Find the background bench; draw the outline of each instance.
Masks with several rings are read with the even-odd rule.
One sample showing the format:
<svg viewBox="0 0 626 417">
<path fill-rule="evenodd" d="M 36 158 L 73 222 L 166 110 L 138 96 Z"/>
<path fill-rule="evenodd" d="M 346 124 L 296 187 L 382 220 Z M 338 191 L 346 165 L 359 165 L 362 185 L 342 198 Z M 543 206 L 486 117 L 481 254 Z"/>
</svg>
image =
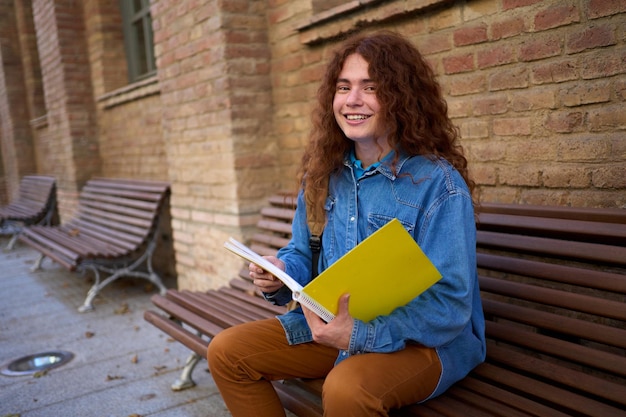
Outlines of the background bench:
<svg viewBox="0 0 626 417">
<path fill-rule="evenodd" d="M 478 225 L 478 262 L 488 341 L 487 360 L 443 395 L 425 403 L 398 410 L 395 416 L 551 416 L 625 416 L 626 400 L 626 210 L 484 204 L 480 209 Z M 205 292 L 167 290 L 166 295 L 154 295 L 151 300 L 160 311 L 145 311 L 145 319 L 193 351 L 181 376 L 173 386 L 175 390 L 193 386 L 191 374 L 194 367 L 205 355 L 210 338 L 226 327 L 245 321 L 272 316 L 286 310 L 281 307 L 274 307 L 260 298 L 247 278 L 247 266 L 229 286 Z M 270 199 L 270 207 L 263 210 L 257 233 L 252 239 L 252 247 L 261 254 L 272 254 L 288 242 L 293 211 L 292 200 L 276 195 Z M 319 398 L 322 381 L 293 380 L 274 383 L 285 407 L 300 416 L 322 416 Z"/>
<path fill-rule="evenodd" d="M 80 192 L 76 217 L 61 225 L 53 226 L 31 226 L 24 229 L 19 239 L 41 253 L 32 270 L 39 269 L 44 258 L 48 257 L 71 271 L 79 271 L 90 270 L 94 272 L 95 281 L 79 311 L 83 312 L 93 309 L 92 301 L 101 289 L 118 278 L 125 276 L 147 279 L 158 287 L 163 294 L 167 290 L 158 275 L 153 271 L 152 258 L 159 235 L 158 230 L 159 220 L 170 192 L 169 185 L 163 182 L 100 178 L 89 180 Z M 105 279 L 101 281 L 100 272 L 108 274 Z"/>
<path fill-rule="evenodd" d="M 58 218 L 56 194 L 56 186 L 54 177 L 44 176 L 30 175 L 23 177 L 20 183 L 18 191 L 18 196 L 7 205 L 0 208 L 0 234 L 11 234 L 12 236 L 6 248 L 7 250 L 11 250 L 24 226 L 39 224 L 47 225 L 58 224 Z"/>
</svg>

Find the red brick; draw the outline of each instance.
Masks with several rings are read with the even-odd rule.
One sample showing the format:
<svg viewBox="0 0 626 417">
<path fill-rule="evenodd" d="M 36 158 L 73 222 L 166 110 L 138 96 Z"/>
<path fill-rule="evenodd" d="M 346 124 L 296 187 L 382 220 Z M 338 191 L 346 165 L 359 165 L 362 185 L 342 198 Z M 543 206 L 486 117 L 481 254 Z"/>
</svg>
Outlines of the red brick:
<svg viewBox="0 0 626 417">
<path fill-rule="evenodd" d="M 453 56 L 444 57 L 442 61 L 443 62 L 444 72 L 447 74 L 454 74 L 463 72 L 467 72 L 471 71 L 475 69 L 474 60 L 474 55 L 471 53 L 468 54 Z"/>
<path fill-rule="evenodd" d="M 429 35 L 425 41 L 416 43 L 421 53 L 425 55 L 428 55 L 440 52 L 451 50 L 453 45 L 449 34 L 445 33 L 435 33 Z"/>
<path fill-rule="evenodd" d="M 515 62 L 516 58 L 513 48 L 509 45 L 501 45 L 497 46 L 493 46 L 487 49 L 478 51 L 477 54 L 477 65 L 479 69 L 512 63 Z"/>
<path fill-rule="evenodd" d="M 534 23 L 534 27 L 536 31 L 541 31 L 557 27 L 571 24 L 580 21 L 580 12 L 575 6 L 565 5 L 548 8 L 540 12 L 535 16 Z"/>
<path fill-rule="evenodd" d="M 481 43 L 488 41 L 487 34 L 487 26 L 483 24 L 479 26 L 458 29 L 453 33 L 454 45 L 457 46 L 462 46 Z"/>
<path fill-rule="evenodd" d="M 450 95 L 455 96 L 459 96 L 486 91 L 486 79 L 484 74 L 466 74 L 468 75 L 458 76 L 447 79 L 444 85 Z"/>
<path fill-rule="evenodd" d="M 499 171 L 499 177 L 501 184 L 505 185 L 520 186 L 531 186 L 536 187 L 541 184 L 541 168 L 535 164 L 531 163 L 522 163 L 515 165 L 511 164 L 507 166 L 507 169 Z"/>
<path fill-rule="evenodd" d="M 561 41 L 560 37 L 550 36 L 552 37 L 538 37 L 521 45 L 519 59 L 522 61 L 532 61 L 560 55 L 562 51 Z"/>
<path fill-rule="evenodd" d="M 512 110 L 518 112 L 542 109 L 553 109 L 557 107 L 554 91 L 546 88 L 540 89 L 533 89 L 521 90 L 513 93 L 509 96 L 511 102 L 510 106 Z"/>
<path fill-rule="evenodd" d="M 503 0 L 502 3 L 502 7 L 504 11 L 516 8 L 520 8 L 532 5 L 540 2 L 543 0 Z"/>
<path fill-rule="evenodd" d="M 601 103 L 610 101 L 612 89 L 611 83 L 607 81 L 593 83 L 589 82 L 582 84 L 577 84 L 567 89 L 560 90 L 560 98 L 564 106 L 569 107 L 595 103 Z"/>
<path fill-rule="evenodd" d="M 526 31 L 526 25 L 524 20 L 520 17 L 515 17 L 500 21 L 495 21 L 491 26 L 491 40 L 497 40 L 514 36 L 518 35 Z"/>
<path fill-rule="evenodd" d="M 495 119 L 493 122 L 493 130 L 494 134 L 501 136 L 527 136 L 531 134 L 531 123 L 529 118 L 525 117 L 519 118 L 509 118 Z"/>
<path fill-rule="evenodd" d="M 624 50 L 608 51 L 604 51 L 587 56 L 583 61 L 581 71 L 581 77 L 584 79 L 591 79 L 612 76 L 617 74 L 626 73 L 626 49 Z"/>
<path fill-rule="evenodd" d="M 597 188 L 618 189 L 622 189 L 626 188 L 626 163 L 622 162 L 618 162 L 608 166 L 606 165 L 593 171 L 592 174 L 592 185 Z"/>
<path fill-rule="evenodd" d="M 590 19 L 594 19 L 607 16 L 613 15 L 622 12 L 626 12 L 626 2 L 623 0 L 590 0 L 588 3 L 587 13 Z"/>
<path fill-rule="evenodd" d="M 473 104 L 474 111 L 473 112 L 475 116 L 489 115 L 500 114 L 506 113 L 508 109 L 508 99 L 506 95 L 500 94 L 502 95 L 490 95 L 485 97 L 474 99 L 472 104 Z"/>
<path fill-rule="evenodd" d="M 529 83 L 528 67 L 523 66 L 521 67 L 516 67 L 511 69 L 495 71 L 489 78 L 489 91 L 495 91 L 513 89 L 524 88 L 528 87 Z"/>
<path fill-rule="evenodd" d="M 565 111 L 550 112 L 545 122 L 545 127 L 553 132 L 564 133 L 581 132 L 584 127 L 584 113 L 579 111 L 578 112 L 574 111 L 571 112 Z"/>
<path fill-rule="evenodd" d="M 551 164 L 542 168 L 542 182 L 544 186 L 555 188 L 585 188 L 591 186 L 591 174 L 586 170 L 581 168 L 578 164 L 574 165 L 558 163 L 560 164 Z"/>
<path fill-rule="evenodd" d="M 626 101 L 626 79 L 620 79 L 615 82 L 615 86 L 614 88 L 618 98 L 622 100 L 622 101 Z"/>
<path fill-rule="evenodd" d="M 485 120 L 481 120 L 472 119 L 461 122 L 459 125 L 462 139 L 474 139 L 489 138 L 489 123 Z"/>
<path fill-rule="evenodd" d="M 558 83 L 573 80 L 578 78 L 579 74 L 578 64 L 577 61 L 571 60 L 562 60 L 564 61 L 551 62 L 533 67 L 531 71 L 532 77 L 533 84 Z"/>
<path fill-rule="evenodd" d="M 592 131 L 603 131 L 626 130 L 626 113 L 622 104 L 618 105 L 610 106 L 606 106 L 593 110 L 589 112 L 589 129 Z"/>
<path fill-rule="evenodd" d="M 599 26 L 597 27 L 589 27 L 579 32 L 568 35 L 566 40 L 567 50 L 568 53 L 576 53 L 588 49 L 592 49 L 616 44 L 614 29 L 607 26 Z"/>
<path fill-rule="evenodd" d="M 558 147 L 559 158 L 563 161 L 572 161 L 577 163 L 599 161 L 606 160 L 611 154 L 610 142 L 607 141 L 601 136 L 586 134 L 580 134 L 578 135 L 567 135 L 559 138 Z"/>
</svg>

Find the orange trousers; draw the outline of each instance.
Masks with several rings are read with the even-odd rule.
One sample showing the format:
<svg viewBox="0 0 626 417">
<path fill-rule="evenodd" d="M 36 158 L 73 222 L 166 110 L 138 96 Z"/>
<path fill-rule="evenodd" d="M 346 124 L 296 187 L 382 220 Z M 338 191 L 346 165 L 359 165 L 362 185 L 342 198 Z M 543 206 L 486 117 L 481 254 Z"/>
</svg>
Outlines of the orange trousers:
<svg viewBox="0 0 626 417">
<path fill-rule="evenodd" d="M 280 322 L 274 318 L 239 325 L 222 331 L 210 342 L 207 357 L 211 373 L 227 406 L 234 417 L 275 417 L 286 416 L 283 407 L 270 381 L 295 378 L 326 378 L 323 387 L 322 399 L 325 417 L 387 416 L 390 410 L 423 400 L 434 391 L 441 373 L 441 364 L 434 349 L 412 344 L 400 351 L 392 353 L 370 353 L 352 356 L 333 367 L 339 351 L 313 342 L 296 345 L 289 345 Z"/>
</svg>

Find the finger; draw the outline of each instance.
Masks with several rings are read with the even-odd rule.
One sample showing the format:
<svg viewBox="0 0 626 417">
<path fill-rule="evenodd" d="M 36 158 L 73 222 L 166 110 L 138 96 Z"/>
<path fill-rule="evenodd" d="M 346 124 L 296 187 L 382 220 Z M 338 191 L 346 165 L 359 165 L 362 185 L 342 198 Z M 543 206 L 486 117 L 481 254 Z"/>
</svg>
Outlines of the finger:
<svg viewBox="0 0 626 417">
<path fill-rule="evenodd" d="M 338 314 L 336 315 L 343 314 L 345 314 L 344 313 L 349 315 L 349 306 L 350 294 L 343 294 L 338 301 Z"/>
</svg>

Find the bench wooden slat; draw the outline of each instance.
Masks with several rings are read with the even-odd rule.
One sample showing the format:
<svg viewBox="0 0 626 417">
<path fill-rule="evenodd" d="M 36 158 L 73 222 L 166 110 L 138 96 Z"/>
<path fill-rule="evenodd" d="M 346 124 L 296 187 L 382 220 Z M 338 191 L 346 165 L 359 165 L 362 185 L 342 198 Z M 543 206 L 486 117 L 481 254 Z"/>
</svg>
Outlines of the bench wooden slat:
<svg viewBox="0 0 626 417">
<path fill-rule="evenodd" d="M 546 336 L 532 331 L 522 330 L 509 325 L 504 325 L 497 322 L 489 321 L 486 324 L 488 337 L 512 344 L 556 357 L 559 357 L 588 366 L 592 366 L 610 373 L 615 373 L 626 377 L 626 357 L 617 355 L 612 353 L 568 342 L 551 337 Z"/>
<path fill-rule="evenodd" d="M 483 308 L 485 313 L 510 320 L 573 336 L 619 348 L 626 349 L 626 339 L 622 329 L 609 326 L 598 323 L 594 323 L 583 320 L 578 320 L 571 318 L 508 303 L 493 300 L 489 298 L 483 298 Z"/>
<path fill-rule="evenodd" d="M 28 245 L 34 249 L 51 258 L 54 258 L 56 262 L 71 271 L 74 271 L 76 267 L 73 259 L 66 258 L 63 254 L 59 255 L 57 251 L 51 250 L 47 245 L 43 244 L 38 240 L 31 239 L 31 237 L 25 234 L 20 234 L 20 240 Z"/>
<path fill-rule="evenodd" d="M 84 191 L 81 194 L 81 201 L 89 202 L 94 201 L 127 207 L 134 208 L 145 211 L 152 211 L 157 209 L 159 202 L 158 200 L 154 201 L 139 200 L 113 196 L 108 194 L 101 194 Z"/>
<path fill-rule="evenodd" d="M 482 377 L 503 388 L 507 387 L 517 392 L 523 392 L 534 397 L 539 402 L 540 398 L 544 405 L 565 412 L 570 409 L 570 414 L 574 410 L 584 415 L 600 417 L 605 416 L 620 416 L 621 412 L 616 408 L 598 401 L 593 401 L 586 397 L 569 389 L 559 387 L 551 383 L 547 383 L 509 370 L 495 366 L 489 363 L 484 363 L 476 368 L 473 373 Z M 558 405 L 557 409 L 554 405 Z"/>
<path fill-rule="evenodd" d="M 509 214 L 521 216 L 530 216 L 560 219 L 567 219 L 588 221 L 592 221 L 602 223 L 615 223 L 626 224 L 626 210 L 615 208 L 596 208 L 574 207 L 548 206 L 540 205 L 510 204 L 482 202 L 477 209 L 481 213 L 492 213 Z"/>
<path fill-rule="evenodd" d="M 84 234 L 96 239 L 100 239 L 117 247 L 126 249 L 126 251 L 131 251 L 139 246 L 143 240 L 143 236 L 138 236 L 137 234 L 133 234 L 92 223 L 81 219 L 74 219 L 68 223 L 64 228 L 68 234 Z"/>
<path fill-rule="evenodd" d="M 548 256 L 555 256 L 566 257 L 605 263 L 610 263 L 623 266 L 626 265 L 626 247 L 620 247 L 608 245 L 567 241 L 540 237 L 515 235 L 503 233 L 483 231 L 479 230 L 477 233 L 477 239 L 480 245 L 486 247 L 495 247 L 520 251 Z"/>
<path fill-rule="evenodd" d="M 490 355 L 491 359 L 515 369 L 521 370 L 529 374 L 533 374 L 541 376 L 575 389 L 609 400 L 626 407 L 626 396 L 624 396 L 624 386 L 607 380 L 590 375 L 562 366 L 551 363 L 533 356 L 522 354 L 509 349 L 504 349 L 500 346 L 492 345 Z M 580 400 L 577 408 L 581 411 L 583 406 L 590 409 L 596 406 L 597 400 Z"/>
<path fill-rule="evenodd" d="M 157 313 L 148 310 L 144 315 L 144 319 L 150 323 L 184 344 L 184 345 L 192 350 L 197 354 L 201 356 L 205 356 L 209 342 L 200 337 L 184 329 L 180 326 Z M 203 329 L 210 325 L 209 323 L 204 323 L 207 325 L 202 327 Z M 173 312 L 177 306 L 172 305 Z"/>
<path fill-rule="evenodd" d="M 307 398 L 302 397 L 299 392 L 290 390 L 289 386 L 278 381 L 273 383 L 273 384 L 284 406 L 301 417 L 320 417 L 322 413 L 322 408 L 318 403 Z"/>
<path fill-rule="evenodd" d="M 510 405 L 483 395 L 466 389 L 460 385 L 450 387 L 449 394 L 452 398 L 453 397 L 463 404 L 465 409 L 475 409 L 484 410 L 486 414 L 484 415 L 493 416 L 520 417 L 527 417 L 531 414 L 522 411 L 510 406 Z"/>
<path fill-rule="evenodd" d="M 141 217 L 130 215 L 121 210 L 116 212 L 96 209 L 86 206 L 82 206 L 79 216 L 82 219 L 88 219 L 91 221 L 99 221 L 110 225 L 117 228 L 127 230 L 138 235 L 145 234 L 147 229 L 152 225 L 152 214 L 148 218 L 143 212 Z"/>
<path fill-rule="evenodd" d="M 614 318 L 620 320 L 626 320 L 626 310 L 622 302 L 600 299 L 596 297 L 572 293 L 567 293 L 557 289 L 553 289 L 493 278 L 480 276 L 480 286 L 482 290 L 502 295 L 513 297 L 517 297 L 525 300 L 543 304 L 596 315 Z"/>
<path fill-rule="evenodd" d="M 62 251 L 67 250 L 76 254 L 76 259 L 87 256 L 112 256 L 120 253 L 101 241 L 85 239 L 85 235 L 73 235 L 71 231 L 67 232 L 61 228 L 41 228 L 37 230 L 38 235 L 47 238 L 48 242 L 60 245 L 57 250 Z"/>
<path fill-rule="evenodd" d="M 496 229 L 499 230 L 508 230 L 514 233 L 529 235 L 534 233 L 549 234 L 571 240 L 579 240 L 588 242 L 592 241 L 602 243 L 612 242 L 613 243 L 626 240 L 626 224 L 612 223 L 604 223 L 588 221 L 550 218 L 540 218 L 536 217 L 512 215 L 488 213 L 481 213 L 479 216 L 479 225 L 482 230 Z"/>
<path fill-rule="evenodd" d="M 44 226 L 31 226 L 23 231 L 23 233 L 20 239 L 27 238 L 38 243 L 40 245 L 45 245 L 51 248 L 54 248 L 54 251 L 58 253 L 71 260 L 75 260 L 79 258 L 79 254 L 69 249 L 62 246 L 58 246 L 55 241 L 48 238 Z M 43 233 L 40 232 L 41 229 Z"/>
<path fill-rule="evenodd" d="M 626 281 L 622 275 L 604 270 L 593 270 L 573 267 L 568 265 L 560 264 L 552 264 L 544 262 L 515 258 L 508 256 L 497 255 L 485 253 L 477 253 L 477 259 L 479 267 L 513 274 L 523 272 L 524 276 L 544 279 L 556 282 L 565 283 L 582 287 L 588 287 L 626 294 Z"/>
<path fill-rule="evenodd" d="M 485 397 L 492 399 L 494 403 L 498 402 L 511 407 L 517 410 L 522 410 L 529 415 L 536 416 L 565 417 L 571 417 L 571 416 L 527 398 L 512 392 L 478 379 L 474 377 L 470 376 L 461 381 L 461 382 L 457 385 Z M 509 408 L 505 408 L 505 413 L 509 412 Z M 494 413 L 500 409 L 494 408 Z"/>
</svg>

